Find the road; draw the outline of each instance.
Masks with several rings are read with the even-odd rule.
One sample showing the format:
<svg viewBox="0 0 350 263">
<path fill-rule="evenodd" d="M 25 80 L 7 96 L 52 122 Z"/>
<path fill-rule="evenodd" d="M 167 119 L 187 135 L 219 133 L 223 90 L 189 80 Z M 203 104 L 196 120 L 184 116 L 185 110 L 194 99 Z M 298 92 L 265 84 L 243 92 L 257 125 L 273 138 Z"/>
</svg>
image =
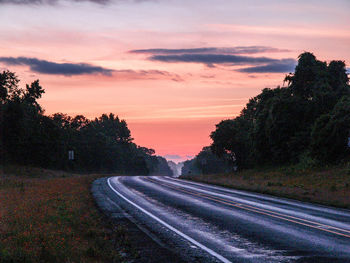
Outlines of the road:
<svg viewBox="0 0 350 263">
<path fill-rule="evenodd" d="M 114 204 L 122 209 L 143 229 L 153 238 L 173 251 L 184 261 L 193 262 L 316 262 L 350 262 L 350 211 L 317 205 L 281 198 L 198 183 L 167 177 L 154 176 L 150 177 L 121 177 L 105 178 L 101 192 L 110 207 Z"/>
</svg>

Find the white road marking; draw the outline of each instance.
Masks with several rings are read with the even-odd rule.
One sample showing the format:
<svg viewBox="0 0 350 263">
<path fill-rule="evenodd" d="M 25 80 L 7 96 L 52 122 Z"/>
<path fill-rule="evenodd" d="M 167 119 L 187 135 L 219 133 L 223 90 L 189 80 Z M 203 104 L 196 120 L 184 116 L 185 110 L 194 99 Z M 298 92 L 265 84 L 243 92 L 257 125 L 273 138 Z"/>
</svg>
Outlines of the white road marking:
<svg viewBox="0 0 350 263">
<path fill-rule="evenodd" d="M 187 184 L 182 184 L 181 180 L 170 178 L 174 181 L 178 181 L 178 183 L 174 182 L 170 182 L 165 180 L 158 177 L 152 177 L 153 180 L 157 180 L 166 183 L 174 185 L 191 190 L 199 192 L 209 194 L 207 195 L 222 197 L 234 202 L 243 202 L 241 203 L 235 203 L 235 206 L 239 206 L 243 207 L 247 206 L 254 209 L 260 210 L 280 216 L 295 219 L 300 221 L 319 225 L 324 227 L 319 227 L 317 228 L 328 229 L 333 229 L 342 232 L 350 233 L 350 230 L 348 229 L 349 225 L 341 222 L 330 219 L 325 218 L 321 218 L 318 216 L 313 216 L 308 214 L 303 214 L 299 212 L 271 206 L 272 205 L 267 205 L 253 201 L 249 201 L 242 198 L 229 196 L 223 193 L 222 194 L 205 190 L 206 189 L 196 188 L 195 186 L 191 186 Z M 208 186 L 199 184 L 201 183 L 196 183 L 190 182 L 190 184 L 195 184 L 201 186 Z M 306 215 L 307 219 L 302 217 Z M 349 217 L 349 213 L 345 216 Z M 229 192 L 235 193 L 234 192 L 227 190 Z M 335 223 L 335 226 L 330 225 Z M 348 234 L 344 236 L 349 237 Z M 211 187 L 214 189 L 217 187 Z M 322 223 L 323 220 L 326 223 Z M 317 221 L 321 220 L 321 222 Z"/>
<path fill-rule="evenodd" d="M 110 182 L 111 178 L 107 178 L 107 182 L 112 191 L 113 191 L 119 196 L 123 199 L 137 208 L 141 211 L 149 216 L 169 229 L 179 235 L 193 244 L 199 247 L 208 253 L 222 262 L 227 263 L 231 263 L 231 261 L 230 261 L 221 255 L 190 237 L 177 229 L 168 224 L 156 216 L 146 210 L 127 198 L 116 190 L 113 187 Z"/>
<path fill-rule="evenodd" d="M 199 192 L 208 193 L 208 196 L 202 196 L 207 199 L 216 201 L 220 203 L 224 203 L 230 206 L 239 207 L 245 210 L 251 211 L 287 221 L 306 226 L 313 228 L 319 229 L 323 231 L 350 238 L 350 235 L 342 233 L 343 232 L 350 233 L 350 231 L 345 229 L 340 228 L 328 225 L 321 224 L 321 223 L 285 214 L 276 212 L 266 209 L 257 207 L 258 203 L 256 205 L 238 204 L 235 202 L 233 203 L 228 200 L 221 199 L 217 200 L 214 196 L 222 196 L 232 200 L 234 200 L 228 196 L 227 196 L 213 192 L 211 193 L 205 190 L 193 188 L 193 187 L 182 185 L 175 183 L 170 183 L 166 182 L 171 189 L 171 185 L 180 185 L 179 191 L 187 191 L 181 189 L 187 188 L 192 190 L 195 192 L 187 192 L 197 196 L 201 196 Z M 152 178 L 155 182 L 159 181 L 153 178 Z M 159 179 L 160 182 L 164 182 L 163 180 Z M 246 203 L 251 203 L 250 201 Z M 149 181 L 153 180 L 148 179 Z"/>
<path fill-rule="evenodd" d="M 250 197 L 261 198 L 268 201 L 278 201 L 278 202 L 299 207 L 306 209 L 310 209 L 319 211 L 325 213 L 327 213 L 349 217 L 349 209 L 334 208 L 320 204 L 310 203 L 292 199 L 280 197 L 274 197 L 266 194 L 256 193 L 251 192 L 242 190 L 234 190 L 219 186 L 196 182 L 192 181 L 165 176 L 171 180 L 176 181 L 180 183 L 190 184 L 213 189 L 230 193 L 242 195 Z M 159 180 L 159 178 L 155 177 Z"/>
</svg>

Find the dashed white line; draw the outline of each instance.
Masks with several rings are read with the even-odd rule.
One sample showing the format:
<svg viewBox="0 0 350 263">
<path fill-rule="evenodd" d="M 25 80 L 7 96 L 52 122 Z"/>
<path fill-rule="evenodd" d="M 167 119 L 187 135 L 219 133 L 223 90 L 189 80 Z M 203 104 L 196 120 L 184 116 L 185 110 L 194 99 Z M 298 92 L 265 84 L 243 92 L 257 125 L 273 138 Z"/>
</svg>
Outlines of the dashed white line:
<svg viewBox="0 0 350 263">
<path fill-rule="evenodd" d="M 110 180 L 112 178 L 107 178 L 107 182 L 112 191 L 113 191 L 120 197 L 137 208 L 138 209 L 158 222 L 169 229 L 182 237 L 198 247 L 199 247 L 208 253 L 222 262 L 227 263 L 231 263 L 231 261 L 209 248 L 190 237 L 177 229 L 168 224 L 153 214 L 149 212 L 132 201 L 120 193 L 111 185 Z"/>
</svg>

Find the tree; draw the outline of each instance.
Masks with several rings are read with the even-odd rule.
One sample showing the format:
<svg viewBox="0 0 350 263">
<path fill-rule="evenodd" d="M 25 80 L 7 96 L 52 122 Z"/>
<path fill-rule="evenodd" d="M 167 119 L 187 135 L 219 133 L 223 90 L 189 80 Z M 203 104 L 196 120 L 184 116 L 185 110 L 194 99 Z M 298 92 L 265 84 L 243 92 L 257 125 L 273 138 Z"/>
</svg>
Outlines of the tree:
<svg viewBox="0 0 350 263">
<path fill-rule="evenodd" d="M 183 176 L 190 175 L 197 175 L 201 173 L 199 169 L 195 164 L 195 159 L 190 159 L 192 160 L 187 160 L 185 161 L 183 166 L 181 170 L 181 175 L 185 175 Z"/>
<path fill-rule="evenodd" d="M 350 96 L 344 96 L 336 105 L 333 110 L 329 114 L 325 114 L 319 117 L 316 121 L 312 130 L 311 139 L 311 152 L 314 157 L 323 162 L 331 163 L 346 157 L 350 155 L 350 150 L 348 146 L 348 139 L 350 136 Z"/>
<path fill-rule="evenodd" d="M 212 132 L 210 136 L 213 141 L 211 148 L 212 152 L 216 154 L 220 157 L 227 156 L 231 160 L 232 166 L 235 162 L 239 167 L 244 167 L 248 165 L 250 158 L 250 147 L 251 147 L 249 135 L 250 134 L 251 124 L 243 118 L 237 117 L 236 119 L 230 120 L 225 120 L 216 125 L 216 130 Z"/>
<path fill-rule="evenodd" d="M 10 99 L 12 99 L 17 96 L 18 97 L 20 96 L 21 92 L 19 88 L 18 87 L 19 80 L 15 73 L 8 71 L 3 71 L 0 75 L 0 101 L 3 103 Z"/>
<path fill-rule="evenodd" d="M 285 81 L 289 82 L 289 88 L 294 96 L 298 96 L 305 99 L 312 99 L 314 94 L 314 90 L 320 87 L 320 86 L 327 85 L 327 66 L 326 62 L 322 62 L 317 60 L 313 53 L 308 52 L 304 52 L 299 57 L 298 64 L 295 69 L 295 73 L 290 75 L 286 76 Z"/>
<path fill-rule="evenodd" d="M 346 108 L 347 99 L 350 95 L 349 79 L 346 70 L 345 63 L 341 61 L 332 61 L 328 64 L 318 60 L 310 51 L 300 54 L 295 72 L 286 76 L 287 87 L 278 87 L 274 89 L 263 89 L 261 93 L 250 100 L 239 116 L 234 119 L 221 121 L 211 135 L 213 142 L 211 146 L 212 151 L 219 156 L 225 153 L 230 154 L 237 164 L 241 167 L 246 167 L 250 165 L 281 164 L 297 163 L 304 156 L 311 151 L 313 157 L 334 162 L 339 161 L 346 152 L 344 144 L 346 129 Z M 331 149 L 332 154 L 327 154 L 327 149 Z M 317 149 L 318 145 L 321 147 L 318 154 Z M 335 133 L 341 134 L 338 138 Z"/>
<path fill-rule="evenodd" d="M 43 110 L 37 101 L 37 99 L 41 98 L 43 93 L 45 93 L 45 91 L 40 85 L 38 80 L 35 81 L 31 83 L 31 85 L 26 84 L 26 89 L 23 93 L 22 100 L 27 104 L 31 106 L 37 111 L 41 113 L 43 113 Z"/>
<path fill-rule="evenodd" d="M 224 154 L 220 157 L 219 157 L 213 153 L 210 147 L 203 147 L 202 151 L 193 159 L 195 160 L 194 165 L 200 170 L 201 174 L 206 174 L 223 173 L 228 172 L 233 170 L 232 160 L 230 155 L 226 154 Z"/>
<path fill-rule="evenodd" d="M 120 119 L 112 113 L 104 114 L 92 121 L 81 115 L 72 117 L 62 113 L 56 113 L 50 116 L 45 116 L 44 111 L 38 101 L 44 93 L 38 79 L 23 89 L 18 86 L 19 81 L 15 74 L 9 71 L 5 71 L 0 74 L 0 103 L 1 145 L 0 158 L 8 163 L 12 163 L 24 165 L 29 165 L 48 168 L 65 169 L 88 172 L 116 172 L 128 174 L 146 174 L 150 172 L 146 160 L 153 158 L 154 150 L 138 146 L 132 142 L 131 133 L 125 121 Z M 75 161 L 69 161 L 67 157 L 68 150 L 75 150 Z"/>
<path fill-rule="evenodd" d="M 234 170 L 234 168 L 230 154 L 223 153 L 220 157 L 213 153 L 211 147 L 203 147 L 199 154 L 196 155 L 193 159 L 185 161 L 181 171 L 182 175 L 188 175 L 207 174 L 224 173 L 229 172 Z"/>
</svg>

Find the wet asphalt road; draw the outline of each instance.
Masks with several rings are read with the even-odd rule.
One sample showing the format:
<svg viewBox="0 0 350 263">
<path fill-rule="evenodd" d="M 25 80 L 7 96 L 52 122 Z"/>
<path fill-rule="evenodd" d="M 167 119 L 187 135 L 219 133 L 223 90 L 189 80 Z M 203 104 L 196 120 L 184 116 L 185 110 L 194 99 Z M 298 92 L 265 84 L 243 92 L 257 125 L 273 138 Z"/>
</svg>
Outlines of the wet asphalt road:
<svg viewBox="0 0 350 263">
<path fill-rule="evenodd" d="M 259 194 L 186 181 L 168 177 L 143 177 L 115 177 L 103 179 L 104 186 L 100 191 L 109 206 L 117 205 L 126 213 L 149 235 L 160 244 L 171 250 L 179 259 L 190 262 L 334 262 L 350 262 L 350 211 L 322 206 Z"/>
</svg>

